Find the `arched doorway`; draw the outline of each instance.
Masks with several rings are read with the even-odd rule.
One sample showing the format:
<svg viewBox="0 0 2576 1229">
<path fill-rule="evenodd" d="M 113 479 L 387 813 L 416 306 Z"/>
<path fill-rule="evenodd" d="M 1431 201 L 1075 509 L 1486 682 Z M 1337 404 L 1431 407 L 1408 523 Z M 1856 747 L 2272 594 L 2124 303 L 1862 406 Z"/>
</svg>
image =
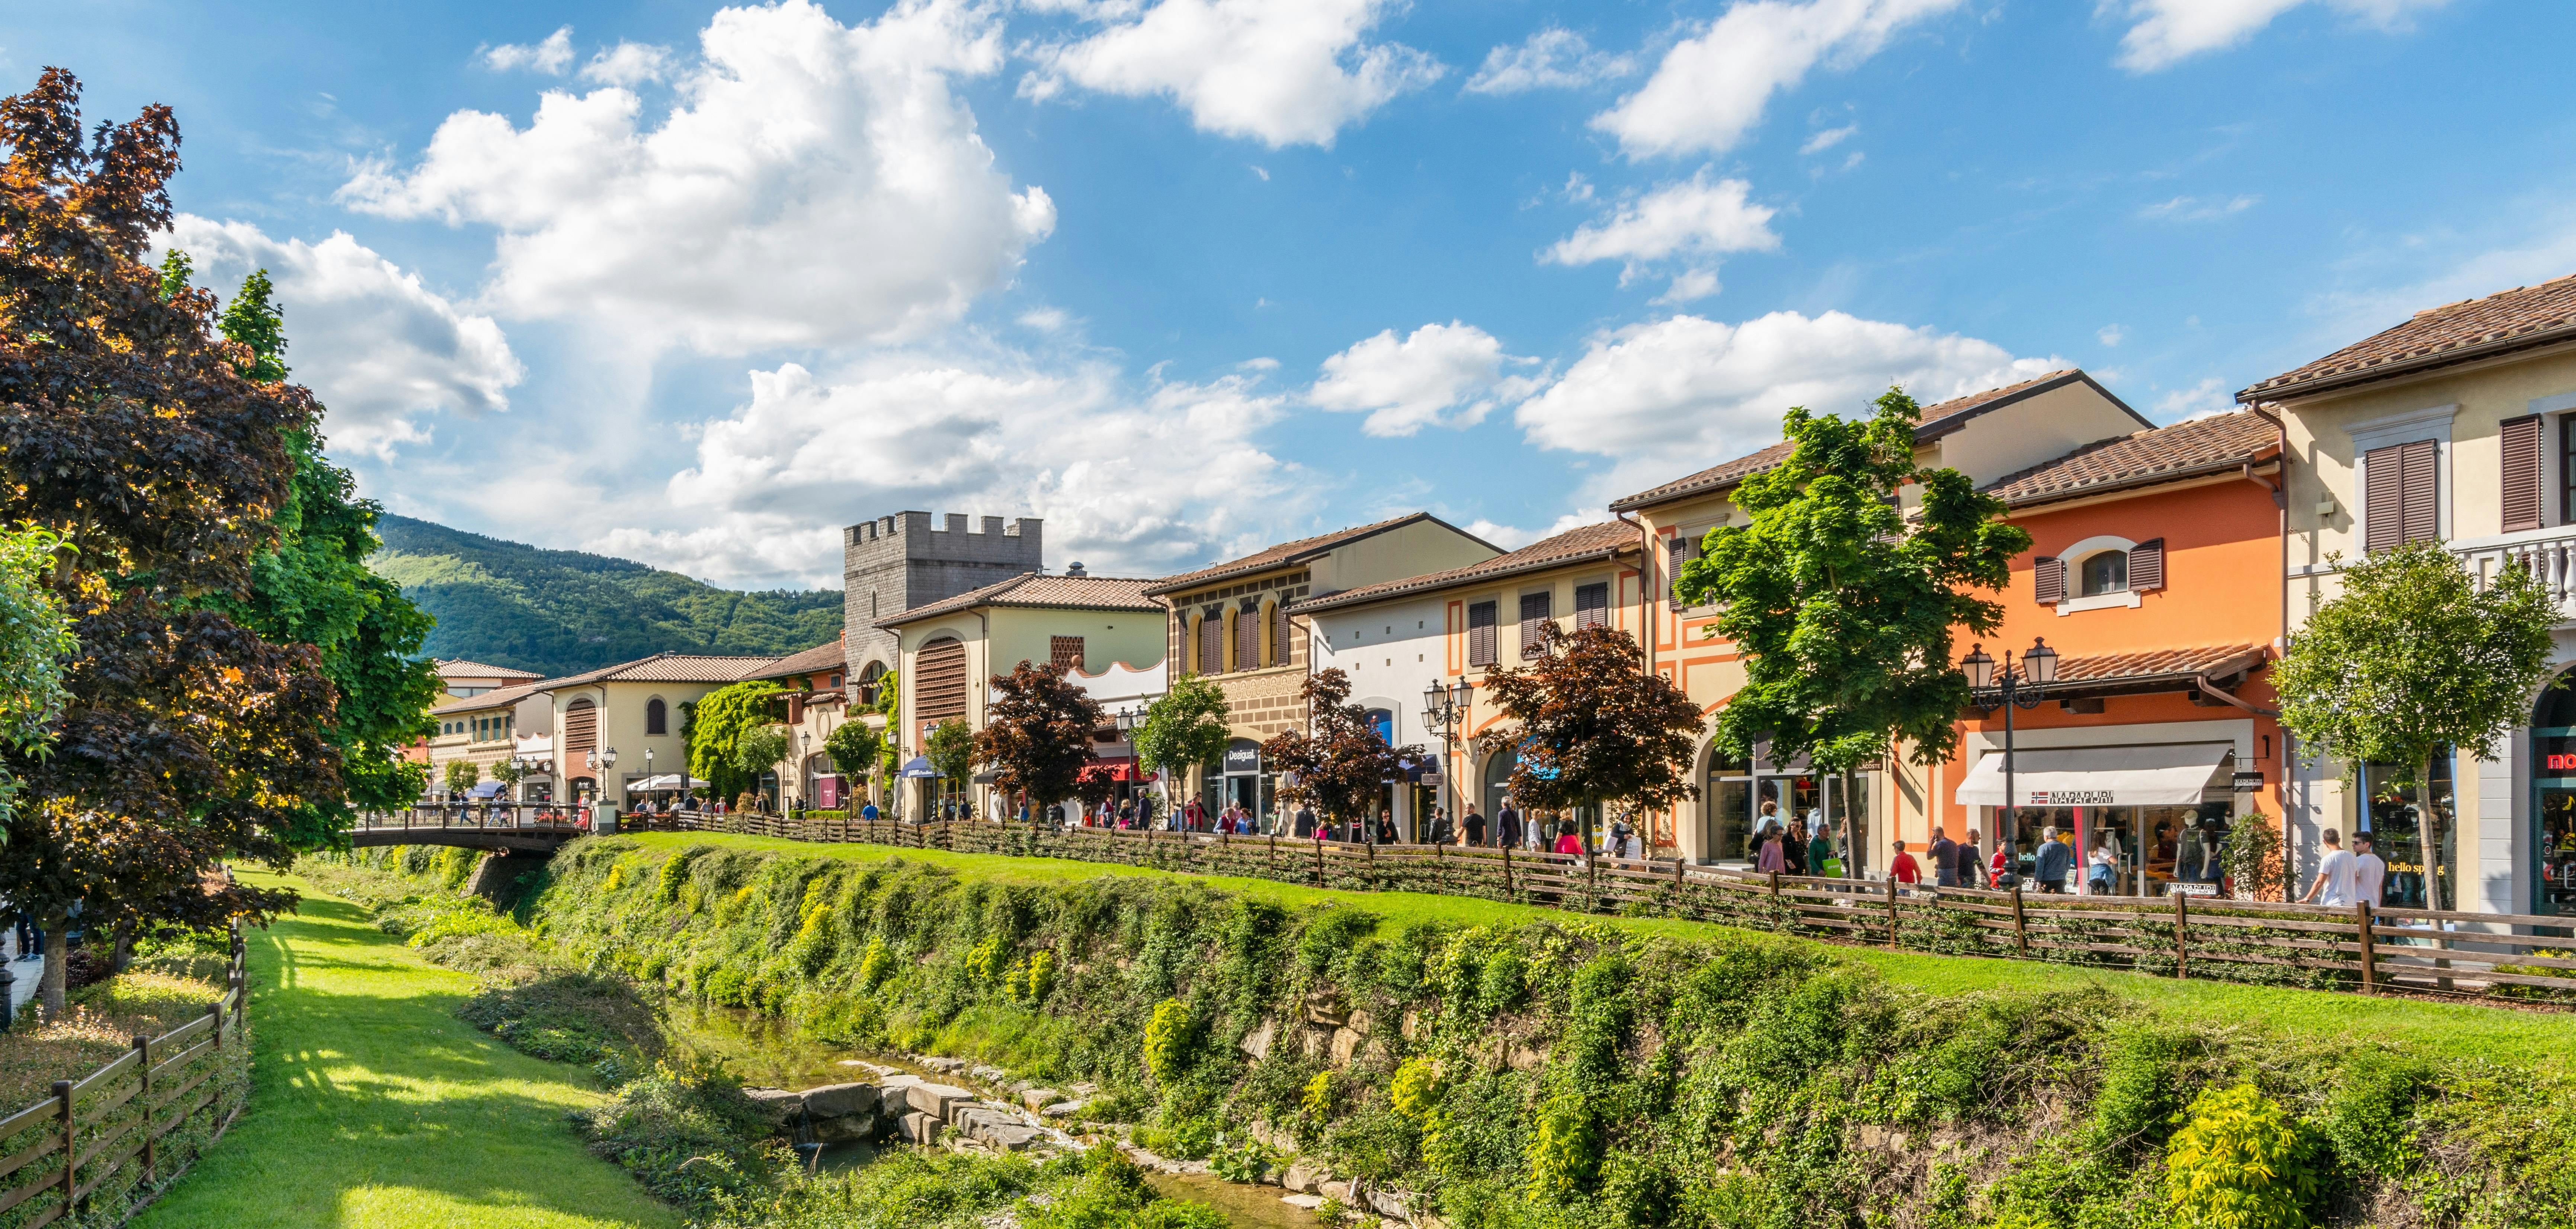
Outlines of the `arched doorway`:
<svg viewBox="0 0 2576 1229">
<path fill-rule="evenodd" d="M 1517 767 L 1517 753 L 1507 749 L 1490 754 L 1485 758 L 1480 775 L 1481 786 L 1480 797 L 1482 809 L 1492 823 L 1499 823 L 1499 814 L 1508 799 L 1510 778 Z M 1528 842 L 1528 830 L 1525 824 L 1522 843 Z"/>
<path fill-rule="evenodd" d="M 2535 706 L 2530 738 L 2534 805 L 2530 865 L 2533 878 L 2532 913 L 2555 915 L 2576 915 L 2576 668 L 2560 674 L 2542 693 Z"/>
<path fill-rule="evenodd" d="M 1754 780 L 1750 762 L 1712 743 L 1706 750 L 1702 800 L 1706 826 L 1704 830 L 1706 859 L 1713 863 L 1728 864 L 1753 860 L 1747 843 L 1751 833 L 1754 810 Z"/>
</svg>

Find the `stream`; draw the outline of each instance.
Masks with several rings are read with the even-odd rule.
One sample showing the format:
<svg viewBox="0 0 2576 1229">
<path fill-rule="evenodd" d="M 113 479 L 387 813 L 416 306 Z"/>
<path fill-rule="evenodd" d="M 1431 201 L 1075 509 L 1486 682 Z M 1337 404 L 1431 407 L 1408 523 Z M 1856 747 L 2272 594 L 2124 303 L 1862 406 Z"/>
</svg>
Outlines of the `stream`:
<svg viewBox="0 0 2576 1229">
<path fill-rule="evenodd" d="M 752 1010 L 709 1005 L 674 995 L 660 1004 L 669 1027 L 699 1048 L 721 1058 L 746 1085 L 799 1089 L 867 1077 L 858 1060 L 910 1070 L 927 1077 L 949 1079 L 899 1059 L 839 1047 L 801 1035 L 784 1021 Z M 1313 1214 L 1282 1202 L 1276 1186 L 1234 1184 L 1213 1175 L 1150 1173 L 1151 1185 L 1167 1196 L 1210 1204 L 1240 1229 L 1315 1229 Z M 878 1146 L 845 1143 L 824 1149 L 819 1164 L 828 1171 L 863 1167 L 879 1154 Z"/>
</svg>

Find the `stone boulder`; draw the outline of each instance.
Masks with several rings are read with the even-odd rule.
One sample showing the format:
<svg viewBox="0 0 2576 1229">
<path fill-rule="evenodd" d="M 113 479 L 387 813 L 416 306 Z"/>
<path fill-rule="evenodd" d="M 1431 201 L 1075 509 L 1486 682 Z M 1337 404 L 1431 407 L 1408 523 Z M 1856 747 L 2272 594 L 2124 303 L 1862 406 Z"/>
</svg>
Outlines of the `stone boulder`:
<svg viewBox="0 0 2576 1229">
<path fill-rule="evenodd" d="M 873 1112 L 853 1114 L 821 1120 L 813 1125 L 816 1141 L 827 1144 L 868 1141 L 879 1135 L 880 1120 Z"/>
<path fill-rule="evenodd" d="M 755 1108 L 774 1126 L 782 1127 L 789 1123 L 802 1107 L 802 1099 L 799 1093 L 783 1089 L 748 1087 L 743 1091 Z"/>
<path fill-rule="evenodd" d="M 873 1115 L 880 1105 L 880 1093 L 877 1085 L 866 1083 L 839 1083 L 805 1090 L 800 1094 L 806 1113 L 816 1119 L 832 1119 L 861 1114 Z"/>
<path fill-rule="evenodd" d="M 1050 1088 L 1031 1088 L 1021 1092 L 1018 1097 L 1022 1107 L 1035 1111 L 1063 1099 L 1057 1090 Z"/>
<path fill-rule="evenodd" d="M 897 1121 L 897 1133 L 905 1141 L 916 1145 L 927 1146 L 935 1145 L 945 1128 L 941 1120 L 925 1113 L 914 1111 L 902 1115 Z"/>
<path fill-rule="evenodd" d="M 910 1109 L 929 1114 L 944 1121 L 953 1121 L 953 1114 L 957 1106 L 978 1100 L 975 1092 L 955 1086 L 925 1083 L 915 1083 L 904 1087 L 905 1102 Z"/>
</svg>

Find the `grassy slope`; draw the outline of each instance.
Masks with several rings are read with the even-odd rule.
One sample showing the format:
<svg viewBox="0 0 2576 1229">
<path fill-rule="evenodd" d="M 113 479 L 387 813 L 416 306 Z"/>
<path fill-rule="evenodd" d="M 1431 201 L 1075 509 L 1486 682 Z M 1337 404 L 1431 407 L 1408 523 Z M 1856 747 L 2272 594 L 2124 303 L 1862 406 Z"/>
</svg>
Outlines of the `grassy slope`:
<svg viewBox="0 0 2576 1229">
<path fill-rule="evenodd" d="M 427 644 L 428 652 L 557 675 L 667 651 L 784 655 L 830 640 L 842 630 L 842 594 L 837 590 L 746 592 L 726 590 L 644 564 L 580 552 L 542 549 L 387 514 L 378 525 L 385 545 L 368 563 L 439 620 Z"/>
<path fill-rule="evenodd" d="M 601 1100 L 583 1072 L 519 1055 L 454 1018 L 451 1009 L 472 987 L 471 978 L 428 965 L 370 922 L 361 909 L 307 891 L 302 911 L 250 940 L 257 1084 L 251 1106 L 196 1172 L 134 1222 L 138 1229 L 239 1225 L 352 1229 L 568 1229 L 604 1226 L 678 1226 L 676 1214 L 644 1193 L 613 1165 L 588 1155 L 562 1120 L 565 1111 Z"/>
<path fill-rule="evenodd" d="M 1890 982 L 1940 992 L 2095 983 L 2159 1009 L 2190 1017 L 2275 1029 L 2307 1040 L 2347 1035 L 2403 1044 L 2429 1054 L 2512 1059 L 2567 1052 L 2576 1042 L 2576 1015 L 2171 979 L 2029 962 L 1836 947 L 1836 951 L 1879 970 Z M 722 844 L 867 860 L 899 855 L 1006 881 L 1045 883 L 1108 875 L 1162 875 L 1157 870 L 1062 860 L 903 850 L 867 845 L 823 845 L 776 839 L 718 835 L 639 833 L 627 836 L 651 845 Z M 1363 907 L 1397 922 L 1429 918 L 1471 923 L 1510 922 L 1565 915 L 1545 908 L 1414 893 L 1360 893 L 1304 888 L 1247 878 L 1207 877 L 1207 882 L 1223 890 L 1299 906 L 1328 901 Z M 1723 929 L 1712 924 L 1663 919 L 1604 919 L 1638 932 L 1680 936 L 1703 935 Z"/>
</svg>

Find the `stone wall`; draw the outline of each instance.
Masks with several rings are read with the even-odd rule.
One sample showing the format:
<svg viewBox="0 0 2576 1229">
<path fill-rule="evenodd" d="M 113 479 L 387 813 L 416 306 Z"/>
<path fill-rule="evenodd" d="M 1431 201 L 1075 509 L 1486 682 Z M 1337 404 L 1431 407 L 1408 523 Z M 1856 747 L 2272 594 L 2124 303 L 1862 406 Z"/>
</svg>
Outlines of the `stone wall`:
<svg viewBox="0 0 2576 1229">
<path fill-rule="evenodd" d="M 895 636 L 874 626 L 881 619 L 1043 568 L 1043 522 L 1037 518 L 980 517 L 981 532 L 968 532 L 969 516 L 951 513 L 935 528 L 930 512 L 905 511 L 844 528 L 845 636 L 852 687 L 868 659 L 895 662 Z"/>
</svg>

